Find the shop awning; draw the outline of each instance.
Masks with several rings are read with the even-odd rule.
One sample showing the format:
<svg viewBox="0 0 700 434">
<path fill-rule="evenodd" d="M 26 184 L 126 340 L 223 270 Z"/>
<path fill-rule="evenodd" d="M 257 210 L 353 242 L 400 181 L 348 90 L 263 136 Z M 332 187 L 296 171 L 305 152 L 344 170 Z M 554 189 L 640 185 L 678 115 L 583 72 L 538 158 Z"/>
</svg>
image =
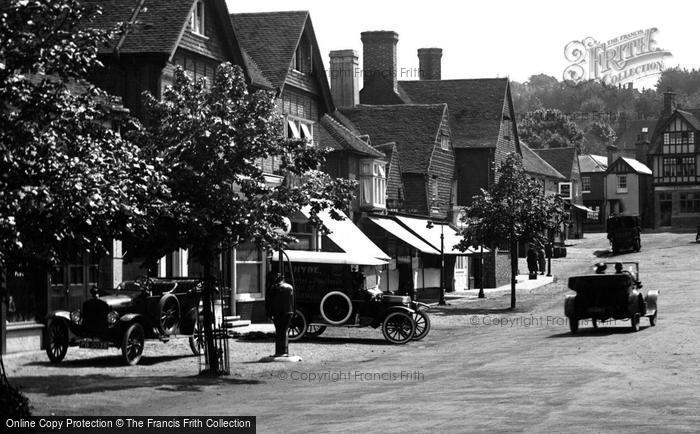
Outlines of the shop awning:
<svg viewBox="0 0 700 434">
<path fill-rule="evenodd" d="M 444 254 L 451 255 L 469 255 L 479 253 L 480 249 L 475 249 L 470 246 L 467 250 L 463 252 L 458 249 L 453 247 L 460 242 L 463 238 L 457 231 L 447 224 L 443 223 L 433 222 L 433 228 L 427 228 L 428 219 L 423 219 L 400 216 L 396 216 L 397 220 L 436 249 L 439 255 L 441 240 L 441 233 L 444 234 Z M 483 248 L 484 252 L 489 252 L 489 248 Z"/>
<path fill-rule="evenodd" d="M 590 208 L 577 204 L 573 204 L 573 207 L 580 211 L 585 212 L 586 212 L 588 218 L 593 220 L 597 220 L 599 212 Z"/>
<path fill-rule="evenodd" d="M 339 252 L 305 251 L 299 250 L 285 250 L 284 252 L 292 263 L 296 262 L 305 263 L 343 264 L 348 265 L 385 265 L 388 261 L 375 258 L 362 254 Z M 279 254 L 277 251 L 273 256 L 275 260 L 279 260 Z M 287 258 L 283 255 L 284 261 Z"/>
<path fill-rule="evenodd" d="M 424 253 L 433 254 L 439 254 L 439 250 L 433 247 L 410 232 L 393 219 L 374 217 L 370 217 L 370 220 L 375 223 L 387 232 L 404 242 Z"/>
<path fill-rule="evenodd" d="M 345 260 L 349 260 L 348 257 L 355 261 L 351 264 L 366 265 L 376 265 L 389 263 L 390 257 L 378 247 L 341 211 L 336 211 L 345 219 L 341 220 L 335 220 L 330 216 L 330 212 L 326 210 L 318 214 L 319 217 L 325 227 L 330 231 L 326 236 L 346 253 Z M 308 207 L 301 210 L 307 217 L 310 216 Z M 325 252 L 316 252 L 319 253 L 327 253 Z"/>
</svg>

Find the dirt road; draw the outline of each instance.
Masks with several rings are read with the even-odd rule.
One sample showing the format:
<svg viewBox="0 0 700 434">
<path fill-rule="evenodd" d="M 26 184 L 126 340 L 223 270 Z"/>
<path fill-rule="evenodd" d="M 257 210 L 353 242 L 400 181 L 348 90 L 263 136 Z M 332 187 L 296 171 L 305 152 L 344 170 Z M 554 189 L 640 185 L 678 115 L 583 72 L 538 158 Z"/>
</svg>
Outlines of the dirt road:
<svg viewBox="0 0 700 434">
<path fill-rule="evenodd" d="M 651 328 L 644 318 L 641 332 L 631 333 L 629 322 L 605 325 L 595 331 L 584 323 L 578 335 L 570 335 L 562 309 L 567 275 L 582 271 L 606 254 L 607 243 L 602 234 L 593 234 L 569 247 L 569 257 L 554 261 L 553 270 L 559 281 L 519 296 L 518 309 L 509 312 L 509 294 L 469 302 L 453 300 L 452 305 L 432 311 L 433 328 L 427 339 L 404 346 L 385 346 L 379 330 L 332 330 L 318 340 L 292 345 L 293 352 L 305 358 L 300 364 L 262 364 L 254 362 L 272 350 L 273 342 L 233 342 L 232 353 L 234 376 L 218 380 L 204 380 L 195 376 L 197 358 L 187 356 L 186 341 L 148 344 L 141 366 L 122 367 L 116 351 L 106 354 L 70 349 L 66 362 L 56 367 L 47 363 L 43 353 L 11 358 L 6 362 L 12 379 L 29 394 L 37 414 L 122 415 L 257 415 L 259 432 L 304 431 L 487 431 L 498 430 L 540 432 L 607 430 L 631 432 L 696 431 L 700 425 L 700 341 L 696 329 L 700 324 L 700 274 L 698 263 L 700 248 L 691 234 L 648 234 L 643 237 L 643 251 L 618 256 L 625 261 L 639 261 L 644 289 L 661 289 L 658 326 Z"/>
</svg>

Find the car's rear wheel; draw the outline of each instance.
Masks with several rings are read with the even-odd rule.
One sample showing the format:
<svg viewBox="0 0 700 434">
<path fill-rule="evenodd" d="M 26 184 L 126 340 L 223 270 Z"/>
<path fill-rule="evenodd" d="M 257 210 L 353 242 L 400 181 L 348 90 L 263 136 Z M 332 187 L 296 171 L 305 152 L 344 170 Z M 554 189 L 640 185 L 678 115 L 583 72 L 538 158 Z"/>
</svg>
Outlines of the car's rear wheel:
<svg viewBox="0 0 700 434">
<path fill-rule="evenodd" d="M 69 331 L 65 322 L 61 320 L 51 320 L 47 329 L 47 341 L 46 352 L 50 361 L 53 363 L 60 363 L 64 358 L 67 352 L 68 346 Z"/>
<path fill-rule="evenodd" d="M 165 294 L 159 301 L 158 309 L 159 327 L 161 332 L 167 336 L 176 332 L 180 321 L 180 305 L 176 296 L 172 294 Z"/>
<path fill-rule="evenodd" d="M 291 319 L 288 330 L 288 337 L 289 341 L 297 341 L 301 339 L 305 336 L 308 326 L 305 314 L 301 310 L 297 309 Z"/>
<path fill-rule="evenodd" d="M 130 365 L 136 365 L 142 357 L 145 337 L 143 328 L 139 323 L 134 323 L 129 326 L 123 336 L 122 345 L 122 355 L 125 362 Z"/>
<path fill-rule="evenodd" d="M 427 336 L 428 332 L 430 331 L 431 325 L 430 319 L 427 313 L 423 311 L 418 311 L 413 314 L 413 318 L 415 323 L 415 332 L 413 340 L 420 340 Z"/>
<path fill-rule="evenodd" d="M 415 333 L 415 323 L 413 320 L 412 316 L 404 312 L 391 312 L 385 319 L 382 325 L 382 331 L 385 339 L 389 342 L 395 344 L 404 344 L 410 341 L 413 337 Z"/>
<path fill-rule="evenodd" d="M 598 328 L 598 324 L 597 319 L 593 318 L 595 319 L 592 319 L 592 324 L 593 328 Z"/>
<path fill-rule="evenodd" d="M 639 239 L 635 239 L 634 246 L 634 248 L 635 252 L 639 252 L 641 249 L 641 240 Z"/>
<path fill-rule="evenodd" d="M 320 325 L 312 324 L 308 324 L 306 332 L 305 337 L 311 337 L 311 338 L 320 336 L 327 328 L 328 327 Z"/>
<path fill-rule="evenodd" d="M 571 333 L 576 333 L 578 330 L 579 326 L 579 322 L 578 318 L 573 317 L 569 317 L 568 319 Z"/>
<path fill-rule="evenodd" d="M 189 344 L 190 348 L 194 355 L 201 355 L 204 347 L 204 337 L 199 325 L 199 321 L 195 321 L 192 335 L 189 339 Z"/>
<path fill-rule="evenodd" d="M 640 318 L 639 314 L 636 313 L 632 316 L 631 321 L 631 328 L 633 332 L 636 332 L 640 330 Z"/>
</svg>

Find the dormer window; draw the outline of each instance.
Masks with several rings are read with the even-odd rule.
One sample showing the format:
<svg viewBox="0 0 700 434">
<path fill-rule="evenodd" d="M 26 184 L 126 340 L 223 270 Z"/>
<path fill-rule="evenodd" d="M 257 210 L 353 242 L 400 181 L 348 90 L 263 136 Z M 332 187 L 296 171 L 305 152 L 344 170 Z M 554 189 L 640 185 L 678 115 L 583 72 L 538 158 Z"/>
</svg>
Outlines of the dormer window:
<svg viewBox="0 0 700 434">
<path fill-rule="evenodd" d="M 204 2 L 200 0 L 196 4 L 193 12 L 190 19 L 190 30 L 194 33 L 205 36 L 205 15 L 204 11 L 205 9 Z"/>
<path fill-rule="evenodd" d="M 360 195 L 361 207 L 367 209 L 386 209 L 386 163 L 382 160 L 366 159 L 360 161 Z"/>
<path fill-rule="evenodd" d="M 293 58 L 292 63 L 294 69 L 302 73 L 307 74 L 312 73 L 312 45 L 306 37 L 302 37 L 298 45 Z"/>
</svg>

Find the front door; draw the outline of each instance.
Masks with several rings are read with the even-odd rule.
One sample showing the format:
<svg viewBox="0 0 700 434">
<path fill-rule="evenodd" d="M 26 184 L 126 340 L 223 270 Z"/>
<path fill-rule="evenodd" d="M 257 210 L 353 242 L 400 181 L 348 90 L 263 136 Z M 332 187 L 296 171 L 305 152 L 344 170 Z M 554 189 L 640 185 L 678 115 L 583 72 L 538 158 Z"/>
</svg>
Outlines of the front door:
<svg viewBox="0 0 700 434">
<path fill-rule="evenodd" d="M 671 226 L 672 206 L 672 201 L 660 201 L 660 217 L 659 226 Z"/>
<path fill-rule="evenodd" d="M 468 288 L 468 262 L 469 258 L 466 256 L 457 256 L 456 259 L 454 271 L 454 290 L 458 291 L 467 290 Z"/>
<path fill-rule="evenodd" d="M 89 297 L 89 289 L 98 284 L 98 262 L 89 255 L 85 254 L 72 263 L 55 266 L 52 270 L 50 277 L 49 306 L 49 311 L 58 310 L 64 310 L 71 311 L 80 309 L 83 302 Z"/>
</svg>

